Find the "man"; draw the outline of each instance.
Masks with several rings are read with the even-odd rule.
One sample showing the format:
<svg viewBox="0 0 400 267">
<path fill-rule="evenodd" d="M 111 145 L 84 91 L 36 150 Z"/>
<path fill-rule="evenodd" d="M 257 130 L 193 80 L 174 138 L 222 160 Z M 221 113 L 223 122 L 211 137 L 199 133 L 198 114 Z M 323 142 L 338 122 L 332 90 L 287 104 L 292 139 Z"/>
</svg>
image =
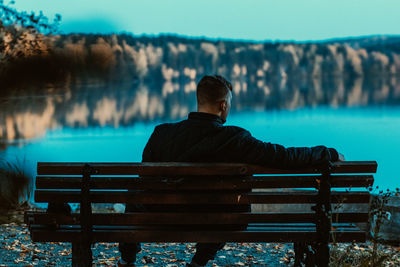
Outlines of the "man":
<svg viewBox="0 0 400 267">
<path fill-rule="evenodd" d="M 150 138 L 143 152 L 143 162 L 231 162 L 248 163 L 283 169 L 320 166 L 331 161 L 336 161 L 343 157 L 334 149 L 322 146 L 312 147 L 286 148 L 280 145 L 263 142 L 251 136 L 249 132 L 239 127 L 231 126 L 223 126 L 231 109 L 232 86 L 227 80 L 220 76 L 204 76 L 197 85 L 197 112 L 191 112 L 186 120 L 176 123 L 168 123 L 157 126 Z M 225 243 L 197 243 L 196 248 L 196 253 L 188 266 L 204 266 L 208 261 L 213 259 L 218 250 L 223 247 Z M 134 266 L 136 255 L 140 250 L 140 243 L 120 243 L 121 259 L 119 266 Z M 137 211 L 145 208 L 149 210 L 162 210 L 162 207 L 154 205 L 144 207 L 137 205 L 128 205 L 126 211 Z M 202 208 L 208 211 L 217 211 L 222 208 L 214 206 L 203 206 Z M 251 205 L 242 205 L 236 211 L 248 211 Z"/>
</svg>

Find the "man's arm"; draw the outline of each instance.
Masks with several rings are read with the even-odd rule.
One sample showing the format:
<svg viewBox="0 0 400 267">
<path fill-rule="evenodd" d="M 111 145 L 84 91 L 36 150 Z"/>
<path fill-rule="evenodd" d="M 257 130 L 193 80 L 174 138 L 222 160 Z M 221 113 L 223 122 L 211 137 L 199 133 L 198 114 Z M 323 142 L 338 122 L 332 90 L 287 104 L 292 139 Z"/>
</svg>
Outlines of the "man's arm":
<svg viewBox="0 0 400 267">
<path fill-rule="evenodd" d="M 325 165 L 330 161 L 335 161 L 339 160 L 339 153 L 334 149 L 323 146 L 307 147 L 292 147 L 286 148 L 281 145 L 263 142 L 251 136 L 249 132 L 243 129 L 234 139 L 230 139 L 233 141 L 232 148 L 237 151 L 231 154 L 238 156 L 237 160 L 245 163 L 249 163 L 267 166 L 273 168 L 290 169 L 295 168 L 316 167 Z"/>
</svg>

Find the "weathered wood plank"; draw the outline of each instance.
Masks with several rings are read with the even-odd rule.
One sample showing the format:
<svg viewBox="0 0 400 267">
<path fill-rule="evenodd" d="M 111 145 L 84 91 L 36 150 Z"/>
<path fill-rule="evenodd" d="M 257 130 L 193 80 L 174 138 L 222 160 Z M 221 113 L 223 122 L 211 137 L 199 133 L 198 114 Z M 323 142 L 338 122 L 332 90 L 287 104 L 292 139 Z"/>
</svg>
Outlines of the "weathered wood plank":
<svg viewBox="0 0 400 267">
<path fill-rule="evenodd" d="M 298 241 L 308 242 L 316 240 L 316 234 L 315 230 L 305 229 L 296 230 L 294 227 L 292 230 L 284 229 L 284 231 L 278 229 L 260 230 L 228 231 L 216 231 L 198 230 L 194 231 L 148 230 L 94 230 L 92 236 L 94 242 L 300 242 Z M 75 240 L 79 237 L 80 233 L 79 229 L 75 229 L 69 230 L 65 229 L 53 231 L 49 231 L 44 229 L 40 229 L 32 228 L 31 233 L 32 240 L 36 242 L 71 242 Z M 365 232 L 354 230 L 345 229 L 342 231 L 339 229 L 333 232 L 336 242 L 365 242 L 366 238 Z"/>
<path fill-rule="evenodd" d="M 93 203 L 131 203 L 154 204 L 211 204 L 215 205 L 220 204 L 267 204 L 310 203 L 315 203 L 317 199 L 317 191 L 281 192 L 262 192 L 238 193 L 213 193 L 211 192 L 197 193 L 190 192 L 186 193 L 170 193 L 162 192 L 158 193 L 148 192 L 107 191 L 99 191 L 90 191 L 90 201 Z M 35 190 L 35 202 L 72 203 L 79 203 L 81 199 L 81 195 L 80 191 Z M 332 192 L 332 203 L 368 203 L 370 196 L 368 192 Z"/>
<path fill-rule="evenodd" d="M 212 177 L 208 178 L 204 177 L 184 177 L 180 178 L 162 177 L 148 177 L 144 178 L 134 177 L 92 177 L 90 184 L 91 189 L 139 189 L 162 190 L 229 190 L 255 188 L 305 188 L 316 187 L 318 183 L 316 179 L 321 179 L 321 175 L 314 175 L 312 176 L 261 176 L 239 177 L 226 177 L 228 178 Z M 49 176 L 36 176 L 36 189 L 81 189 L 81 177 Z M 367 187 L 373 184 L 374 179 L 372 175 L 332 175 L 332 187 Z"/>
<path fill-rule="evenodd" d="M 298 232 L 303 231 L 315 231 L 316 227 L 314 223 L 254 223 L 250 224 L 210 225 L 181 225 L 163 224 L 153 225 L 149 224 L 145 225 L 93 225 L 93 229 L 98 231 L 102 230 L 123 231 L 140 231 L 144 230 L 167 231 L 192 231 L 197 230 L 220 231 L 226 231 L 235 230 L 242 231 L 246 230 L 251 231 L 287 231 L 291 232 L 296 231 Z M 341 232 L 345 232 L 359 230 L 354 224 L 346 223 L 333 223 L 333 229 L 340 229 Z M 81 225 L 59 225 L 53 230 L 82 230 Z M 31 229 L 49 229 L 49 225 L 42 225 L 32 224 Z"/>
<path fill-rule="evenodd" d="M 133 175 L 137 174 L 142 175 L 241 175 L 264 174 L 292 174 L 303 173 L 305 174 L 320 173 L 320 171 L 316 169 L 292 170 L 283 170 L 273 169 L 261 166 L 236 163 L 182 163 L 167 162 L 163 163 L 89 163 L 99 175 Z M 39 162 L 37 166 L 37 175 L 78 175 L 82 174 L 83 168 L 86 163 L 68 163 L 46 162 Z M 348 161 L 346 162 L 338 162 L 334 163 L 332 173 L 376 173 L 377 163 L 374 161 Z"/>
<path fill-rule="evenodd" d="M 227 212 L 215 213 L 195 213 L 153 212 L 149 213 L 139 212 L 134 213 L 118 214 L 102 213 L 92 215 L 92 223 L 95 225 L 128 225 L 151 224 L 236 224 L 259 223 L 307 223 L 314 222 L 316 217 L 314 213 L 304 213 L 300 212 L 292 213 L 270 213 L 253 212 L 231 213 Z M 71 216 L 60 214 L 49 214 L 44 212 L 42 213 L 28 213 L 27 216 L 32 218 L 32 224 L 67 224 L 76 225 L 80 224 L 80 218 L 79 214 L 72 214 Z M 344 223 L 360 223 L 368 221 L 368 213 L 363 213 L 333 213 L 331 218 L 338 218 L 337 222 Z"/>
</svg>

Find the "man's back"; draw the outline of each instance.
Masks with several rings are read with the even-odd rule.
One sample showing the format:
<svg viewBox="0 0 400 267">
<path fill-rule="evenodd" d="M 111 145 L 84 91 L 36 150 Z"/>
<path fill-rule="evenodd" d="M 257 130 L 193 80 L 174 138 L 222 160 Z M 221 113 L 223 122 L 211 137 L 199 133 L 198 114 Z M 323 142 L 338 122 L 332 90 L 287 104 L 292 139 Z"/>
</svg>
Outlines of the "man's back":
<svg viewBox="0 0 400 267">
<path fill-rule="evenodd" d="M 241 129 L 237 127 L 224 127 L 220 118 L 214 115 L 205 113 L 196 113 L 194 112 L 190 114 L 188 119 L 177 123 L 168 123 L 157 126 L 146 147 L 143 152 L 143 161 L 174 162 L 211 162 L 232 161 L 233 159 L 228 155 L 223 153 L 228 149 L 229 139 L 241 133 Z"/>
<path fill-rule="evenodd" d="M 285 148 L 279 145 L 263 142 L 251 136 L 249 132 L 239 127 L 231 126 L 223 126 L 223 122 L 221 118 L 212 114 L 197 112 L 191 112 L 187 120 L 177 123 L 163 124 L 156 127 L 143 152 L 143 162 L 235 162 L 257 164 L 267 166 L 274 168 L 292 168 L 316 166 L 326 163 L 330 160 L 334 161 L 338 159 L 338 155 L 336 150 L 320 146 L 310 148 L 306 147 L 300 148 Z"/>
</svg>

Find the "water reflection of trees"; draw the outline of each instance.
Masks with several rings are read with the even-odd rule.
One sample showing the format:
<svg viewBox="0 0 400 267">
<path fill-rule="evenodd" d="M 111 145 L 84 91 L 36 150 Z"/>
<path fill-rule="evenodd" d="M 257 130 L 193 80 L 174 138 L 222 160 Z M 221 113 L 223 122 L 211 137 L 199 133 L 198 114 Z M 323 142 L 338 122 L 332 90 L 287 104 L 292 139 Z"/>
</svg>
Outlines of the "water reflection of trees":
<svg viewBox="0 0 400 267">
<path fill-rule="evenodd" d="M 185 117 L 189 111 L 195 110 L 196 106 L 194 89 L 190 82 L 181 84 L 177 82 L 165 81 L 163 85 L 154 86 L 141 83 L 137 84 L 114 83 L 91 85 L 82 84 L 42 95 L 26 96 L 17 96 L 1 99 L 2 103 L 0 107 L 0 138 L 10 140 L 32 138 L 44 134 L 46 130 L 65 127 L 129 126 L 138 121 L 175 120 Z M 261 87 L 256 84 L 250 84 L 243 82 L 233 81 L 234 92 L 233 111 L 248 110 L 293 109 L 325 105 L 333 107 L 369 106 L 378 105 L 396 105 L 400 103 L 400 83 L 394 78 L 382 78 L 369 80 L 359 77 L 354 79 L 314 79 L 310 82 L 302 80 L 296 80 L 288 79 L 284 81 L 275 80 L 268 83 L 265 81 Z"/>
</svg>

